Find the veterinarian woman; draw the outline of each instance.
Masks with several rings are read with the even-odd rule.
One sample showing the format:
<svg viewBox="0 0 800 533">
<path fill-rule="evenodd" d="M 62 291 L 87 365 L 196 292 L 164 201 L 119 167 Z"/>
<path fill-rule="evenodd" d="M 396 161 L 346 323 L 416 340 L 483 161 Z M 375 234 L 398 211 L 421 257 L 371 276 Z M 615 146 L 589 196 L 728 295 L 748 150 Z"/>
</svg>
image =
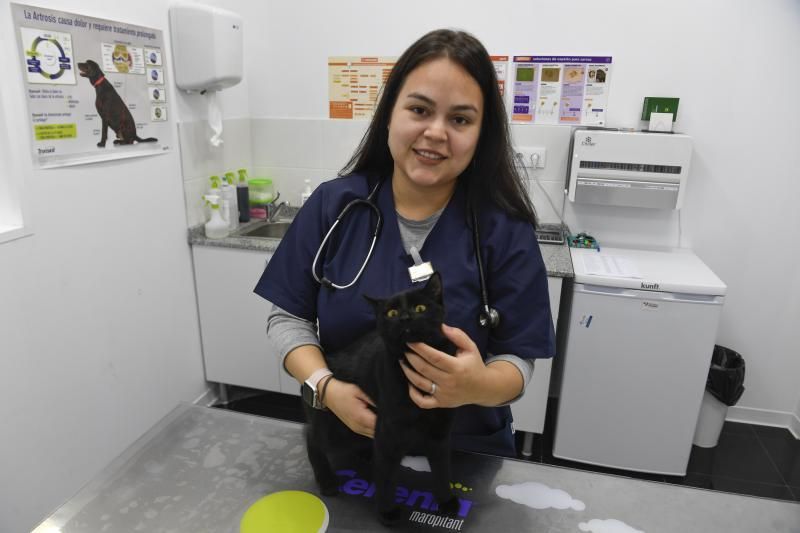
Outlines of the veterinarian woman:
<svg viewBox="0 0 800 533">
<path fill-rule="evenodd" d="M 458 408 L 452 439 L 453 448 L 505 455 L 515 455 L 509 404 L 521 395 L 533 371 L 533 359 L 551 357 L 555 351 L 545 269 L 534 232 L 535 214 L 513 163 L 507 119 L 492 62 L 482 44 L 468 33 L 439 30 L 426 34 L 403 53 L 391 73 L 366 134 L 339 178 L 321 184 L 306 202 L 269 263 L 255 290 L 276 307 L 269 318 L 268 334 L 284 356 L 284 368 L 302 384 L 306 401 L 318 404 L 324 389 L 323 403 L 356 433 L 373 436 L 377 415 L 367 406 L 373 402 L 360 388 L 329 375 L 323 353 L 344 347 L 374 326 L 374 314 L 362 294 L 382 298 L 410 288 L 431 269 L 442 274 L 446 312 L 444 334 L 459 348 L 455 358 L 421 344 L 410 345 L 407 358 L 410 365 L 404 368 L 412 400 L 422 408 Z M 356 200 L 326 241 L 322 242 L 347 205 Z M 499 314 L 499 320 L 490 320 L 488 307 Z M 482 278 L 485 282 L 486 297 L 482 297 Z"/>
</svg>

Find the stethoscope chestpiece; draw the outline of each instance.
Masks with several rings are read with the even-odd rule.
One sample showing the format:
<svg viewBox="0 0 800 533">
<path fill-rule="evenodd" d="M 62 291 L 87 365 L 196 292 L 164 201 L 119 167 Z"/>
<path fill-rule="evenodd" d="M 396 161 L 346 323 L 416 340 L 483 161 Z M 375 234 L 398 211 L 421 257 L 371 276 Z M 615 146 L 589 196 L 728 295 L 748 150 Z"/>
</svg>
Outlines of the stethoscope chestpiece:
<svg viewBox="0 0 800 533">
<path fill-rule="evenodd" d="M 500 322 L 500 316 L 497 310 L 494 309 L 487 306 L 479 315 L 479 324 L 483 327 L 491 329 L 497 327 Z"/>
</svg>

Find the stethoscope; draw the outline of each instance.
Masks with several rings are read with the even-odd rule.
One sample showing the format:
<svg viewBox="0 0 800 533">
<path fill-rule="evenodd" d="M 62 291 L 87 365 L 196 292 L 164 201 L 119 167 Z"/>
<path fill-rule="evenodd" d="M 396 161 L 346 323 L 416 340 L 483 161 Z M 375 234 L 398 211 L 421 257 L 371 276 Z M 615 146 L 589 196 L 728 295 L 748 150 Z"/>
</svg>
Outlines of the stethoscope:
<svg viewBox="0 0 800 533">
<path fill-rule="evenodd" d="M 323 286 L 329 289 L 346 289 L 354 285 L 360 277 L 369 261 L 374 250 L 375 244 L 383 222 L 381 213 L 374 200 L 379 190 L 383 180 L 379 180 L 365 199 L 356 199 L 349 202 L 338 215 L 323 239 L 315 255 L 312 265 L 312 274 L 315 280 Z M 375 213 L 377 221 L 372 237 L 368 253 L 361 266 L 352 281 L 343 285 L 334 283 L 325 276 L 319 277 L 317 273 L 317 263 L 329 239 L 343 218 L 353 209 L 362 205 L 367 207 Z M 477 219 L 474 210 L 470 207 L 470 214 L 472 221 L 473 242 L 479 275 L 481 304 L 482 308 L 478 318 L 479 323 L 482 327 L 495 328 L 500 324 L 500 316 L 498 311 L 489 305 L 485 276 L 480 250 L 480 239 Z"/>
</svg>

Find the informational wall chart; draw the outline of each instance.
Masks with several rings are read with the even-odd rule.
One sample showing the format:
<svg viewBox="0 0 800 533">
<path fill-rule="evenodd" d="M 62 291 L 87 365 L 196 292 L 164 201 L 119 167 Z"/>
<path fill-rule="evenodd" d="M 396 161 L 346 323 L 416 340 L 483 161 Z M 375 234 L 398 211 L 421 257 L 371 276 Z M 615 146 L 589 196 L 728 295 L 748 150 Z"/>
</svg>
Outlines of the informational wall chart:
<svg viewBox="0 0 800 533">
<path fill-rule="evenodd" d="M 46 168 L 163 153 L 171 148 L 171 128 L 168 122 L 168 101 L 165 80 L 164 44 L 161 30 L 20 4 L 11 4 L 13 19 L 18 32 L 19 54 L 31 131 L 32 155 L 36 166 Z"/>
<path fill-rule="evenodd" d="M 508 102 L 511 121 L 524 124 L 605 125 L 612 60 L 611 56 L 513 56 L 511 63 L 511 80 L 509 81 L 509 56 L 491 55 L 501 94 Z M 382 89 L 397 58 L 372 56 L 374 57 L 328 57 L 329 106 L 329 119 L 371 119 Z"/>
<path fill-rule="evenodd" d="M 514 56 L 513 61 L 512 122 L 538 124 L 605 125 L 605 118 L 610 80 L 612 58 L 605 56 Z"/>
<path fill-rule="evenodd" d="M 329 93 L 329 118 L 342 119 L 371 119 L 380 93 L 396 61 L 396 57 L 330 57 L 328 61 Z"/>
<path fill-rule="evenodd" d="M 579 56 L 514 56 L 514 80 L 512 121 L 531 124 L 563 124 L 605 126 L 606 107 L 608 99 L 608 90 L 611 73 L 611 57 Z"/>
</svg>

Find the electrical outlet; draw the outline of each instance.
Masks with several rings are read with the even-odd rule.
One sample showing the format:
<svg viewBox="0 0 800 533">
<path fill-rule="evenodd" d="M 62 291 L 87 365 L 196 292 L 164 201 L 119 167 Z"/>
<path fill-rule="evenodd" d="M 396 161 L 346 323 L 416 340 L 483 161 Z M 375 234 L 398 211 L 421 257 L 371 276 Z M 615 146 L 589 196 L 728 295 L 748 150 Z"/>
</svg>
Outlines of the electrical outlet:
<svg viewBox="0 0 800 533">
<path fill-rule="evenodd" d="M 521 154 L 527 168 L 533 168 L 533 161 L 532 157 L 534 154 L 538 154 L 538 161 L 535 168 L 545 168 L 546 156 L 546 148 L 542 147 L 536 147 L 518 146 L 513 149 L 516 158 L 517 154 Z"/>
</svg>

